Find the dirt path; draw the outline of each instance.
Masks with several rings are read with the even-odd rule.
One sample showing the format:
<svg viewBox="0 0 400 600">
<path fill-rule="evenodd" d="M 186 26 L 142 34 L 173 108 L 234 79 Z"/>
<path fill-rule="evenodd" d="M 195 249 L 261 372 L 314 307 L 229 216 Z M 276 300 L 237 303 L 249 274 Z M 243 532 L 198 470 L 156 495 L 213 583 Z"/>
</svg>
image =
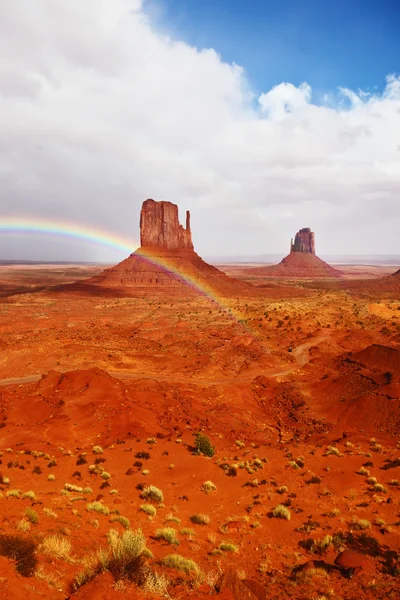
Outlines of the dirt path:
<svg viewBox="0 0 400 600">
<path fill-rule="evenodd" d="M 207 385 L 222 385 L 252 381 L 257 376 L 253 373 L 231 378 L 218 379 L 184 378 L 171 375 L 150 375 L 133 373 L 125 371 L 108 371 L 109 375 L 115 378 L 126 380 L 139 379 L 150 379 L 158 381 L 179 382 Z M 305 366 L 310 361 L 309 351 L 311 347 L 316 346 L 330 337 L 328 332 L 323 332 L 310 341 L 297 346 L 293 351 L 293 355 L 295 362 L 289 366 L 287 365 L 260 373 L 264 376 L 273 378 L 292 373 Z M 0 379 L 0 386 L 19 385 L 38 381 L 44 374 L 21 377 Z"/>
</svg>

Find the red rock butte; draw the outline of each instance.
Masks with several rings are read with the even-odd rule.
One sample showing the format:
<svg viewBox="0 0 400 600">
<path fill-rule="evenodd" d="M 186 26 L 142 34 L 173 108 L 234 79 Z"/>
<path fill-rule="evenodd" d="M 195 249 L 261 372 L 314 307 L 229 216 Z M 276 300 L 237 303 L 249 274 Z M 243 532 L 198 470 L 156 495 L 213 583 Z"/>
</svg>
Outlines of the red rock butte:
<svg viewBox="0 0 400 600">
<path fill-rule="evenodd" d="M 343 276 L 341 271 L 332 267 L 321 259 L 315 253 L 315 235 L 310 228 L 302 228 L 296 234 L 294 241 L 291 239 L 290 249 L 290 253 L 277 265 L 251 269 L 252 274 L 272 277 L 293 278 L 338 278 Z"/>
<path fill-rule="evenodd" d="M 187 291 L 198 288 L 223 294 L 234 294 L 248 291 L 254 289 L 251 285 L 229 277 L 215 267 L 206 263 L 194 250 L 190 225 L 190 211 L 186 213 L 186 228 L 179 223 L 178 206 L 170 202 L 149 199 L 143 202 L 140 219 L 140 233 L 141 247 L 120 263 L 104 271 L 99 275 L 86 281 L 85 284 L 110 288 L 122 288 L 131 290 L 151 287 L 153 290 L 169 288 L 182 288 L 183 283 Z"/>
</svg>

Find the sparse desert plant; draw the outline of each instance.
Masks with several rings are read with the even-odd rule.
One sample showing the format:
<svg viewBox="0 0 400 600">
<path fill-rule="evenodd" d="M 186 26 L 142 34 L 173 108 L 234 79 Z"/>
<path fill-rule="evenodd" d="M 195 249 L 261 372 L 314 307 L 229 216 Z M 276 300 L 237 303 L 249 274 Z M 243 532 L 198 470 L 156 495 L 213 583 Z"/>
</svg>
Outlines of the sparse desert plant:
<svg viewBox="0 0 400 600">
<path fill-rule="evenodd" d="M 143 567 L 138 561 L 139 558 L 146 549 L 146 539 L 140 528 L 135 531 L 131 530 L 127 530 L 120 534 L 117 530 L 111 529 L 108 534 L 108 539 L 110 555 L 108 561 L 108 569 L 117 581 L 124 578 L 133 579 Z"/>
<path fill-rule="evenodd" d="M 179 533 L 182 535 L 189 537 L 195 536 L 196 532 L 192 529 L 188 528 L 182 528 Z"/>
<path fill-rule="evenodd" d="M 49 474 L 48 476 L 48 480 L 50 481 L 54 481 L 55 479 L 55 475 L 53 474 Z"/>
<path fill-rule="evenodd" d="M 157 512 L 156 508 L 152 505 L 148 504 L 144 504 L 140 506 L 140 510 L 150 516 L 155 516 Z"/>
<path fill-rule="evenodd" d="M 43 513 L 47 516 L 55 519 L 58 518 L 57 512 L 56 514 L 52 509 L 51 509 L 44 507 L 43 509 Z"/>
<path fill-rule="evenodd" d="M 26 499 L 27 498 L 33 501 L 36 501 L 36 495 L 33 491 L 29 491 L 24 493 L 23 492 L 22 499 Z"/>
<path fill-rule="evenodd" d="M 141 497 L 142 498 L 151 501 L 158 504 L 160 504 L 164 501 L 163 493 L 160 489 L 152 485 L 148 486 L 147 486 L 142 490 Z"/>
<path fill-rule="evenodd" d="M 38 513 L 33 509 L 31 508 L 27 508 L 25 511 L 25 517 L 33 524 L 37 524 L 39 521 Z"/>
<path fill-rule="evenodd" d="M 105 480 L 107 480 L 111 478 L 111 477 L 110 473 L 109 473 L 105 471 L 104 470 L 101 474 L 101 478 Z"/>
<path fill-rule="evenodd" d="M 394 486 L 400 486 L 400 481 L 396 479 L 392 479 L 389 484 L 389 485 Z"/>
<path fill-rule="evenodd" d="M 150 471 L 147 469 L 145 469 L 142 471 L 142 475 L 146 476 L 150 474 Z"/>
<path fill-rule="evenodd" d="M 223 542 L 218 546 L 219 550 L 221 550 L 225 552 L 229 552 L 236 553 L 238 552 L 238 548 L 235 544 L 228 542 Z"/>
<path fill-rule="evenodd" d="M 145 582 L 143 586 L 143 590 L 146 594 L 150 594 L 163 597 L 168 597 L 168 590 L 169 580 L 167 576 L 163 574 L 159 574 L 155 572 L 150 571 L 147 576 Z"/>
<path fill-rule="evenodd" d="M 28 519 L 24 517 L 16 523 L 16 528 L 18 531 L 26 532 L 30 530 L 31 526 L 31 525 Z"/>
<path fill-rule="evenodd" d="M 16 535 L 17 536 L 6 535 L 0 534 L 0 555 L 12 559 L 15 563 L 15 567 L 18 573 L 24 577 L 31 577 L 34 573 L 38 562 L 35 553 L 36 549 L 36 545 L 33 541 Z"/>
<path fill-rule="evenodd" d="M 110 521 L 111 523 L 118 522 L 126 529 L 130 529 L 130 520 L 125 517 L 121 515 L 113 515 L 110 519 Z"/>
<path fill-rule="evenodd" d="M 195 446 L 197 453 L 202 454 L 208 457 L 213 457 L 215 453 L 215 449 L 212 445 L 210 439 L 206 436 L 198 432 L 195 436 Z"/>
<path fill-rule="evenodd" d="M 172 554 L 166 556 L 160 560 L 160 564 L 168 568 L 177 569 L 175 570 L 181 571 L 187 574 L 193 572 L 197 575 L 200 571 L 198 566 L 192 559 L 187 559 L 177 554 Z"/>
<path fill-rule="evenodd" d="M 172 514 L 169 514 L 165 517 L 164 521 L 167 522 L 173 522 L 179 524 L 181 523 L 181 519 L 176 516 Z"/>
<path fill-rule="evenodd" d="M 11 489 L 13 490 L 8 490 L 6 493 L 6 497 L 9 498 L 11 497 L 16 498 L 20 498 L 20 490 L 16 489 Z"/>
<path fill-rule="evenodd" d="M 352 524 L 355 530 L 364 530 L 369 529 L 371 528 L 371 524 L 368 520 L 364 519 L 359 519 L 355 516 L 353 516 L 352 520 Z"/>
<path fill-rule="evenodd" d="M 379 483 L 375 483 L 374 486 L 374 491 L 377 492 L 386 493 L 387 491 L 385 487 L 381 484 Z"/>
<path fill-rule="evenodd" d="M 72 547 L 70 541 L 61 535 L 56 534 L 45 537 L 43 541 L 39 547 L 39 551 L 44 554 L 47 554 L 61 560 L 69 560 Z"/>
<path fill-rule="evenodd" d="M 283 494 L 288 492 L 288 490 L 287 486 L 279 486 L 281 487 L 277 488 L 276 492 L 280 494 Z"/>
<path fill-rule="evenodd" d="M 210 482 L 209 480 L 204 482 L 201 488 L 202 490 L 203 491 L 208 494 L 216 490 L 217 488 L 215 484 L 211 481 Z"/>
<path fill-rule="evenodd" d="M 333 540 L 332 536 L 326 534 L 323 538 L 315 539 L 313 544 L 314 546 L 314 551 L 318 553 L 320 553 L 325 552 L 327 548 L 331 546 Z"/>
<path fill-rule="evenodd" d="M 156 530 L 155 534 L 155 538 L 157 539 L 161 539 L 166 541 L 170 544 L 177 545 L 179 545 L 179 541 L 176 536 L 176 530 L 170 527 L 164 527 L 166 528 L 161 528 Z"/>
<path fill-rule="evenodd" d="M 98 501 L 95 501 L 91 503 L 87 503 L 86 510 L 90 512 L 95 512 L 107 515 L 109 514 L 109 510 L 107 506 L 105 506 L 102 502 Z"/>
<path fill-rule="evenodd" d="M 240 448 L 244 447 L 245 445 L 245 443 L 240 440 L 236 440 L 235 442 L 236 443 L 234 444 Z"/>
<path fill-rule="evenodd" d="M 369 477 L 370 473 L 370 471 L 363 466 L 355 473 L 365 476 Z"/>
<path fill-rule="evenodd" d="M 82 489 L 82 493 L 86 495 L 89 495 L 93 493 L 93 489 L 90 487 L 85 487 Z"/>
<path fill-rule="evenodd" d="M 377 484 L 377 479 L 374 477 L 368 477 L 367 481 L 369 484 L 375 486 L 373 485 Z"/>
<path fill-rule="evenodd" d="M 92 448 L 92 452 L 95 454 L 103 454 L 103 452 L 104 452 L 102 447 L 98 445 L 97 445 Z"/>
<path fill-rule="evenodd" d="M 190 517 L 191 522 L 192 522 L 199 525 L 207 525 L 210 523 L 211 519 L 207 514 L 200 513 L 196 513 Z"/>
<path fill-rule="evenodd" d="M 65 483 L 64 485 L 64 489 L 68 491 L 79 493 L 82 493 L 83 489 L 82 487 L 74 485 L 75 484 Z"/>
<path fill-rule="evenodd" d="M 272 513 L 273 517 L 282 519 L 287 520 L 289 521 L 291 518 L 291 514 L 289 510 L 284 506 L 282 504 L 278 504 L 272 511 Z"/>
<path fill-rule="evenodd" d="M 328 447 L 324 455 L 325 456 L 329 456 L 331 455 L 340 457 L 341 455 L 341 454 L 338 448 L 334 446 L 328 446 Z"/>
</svg>

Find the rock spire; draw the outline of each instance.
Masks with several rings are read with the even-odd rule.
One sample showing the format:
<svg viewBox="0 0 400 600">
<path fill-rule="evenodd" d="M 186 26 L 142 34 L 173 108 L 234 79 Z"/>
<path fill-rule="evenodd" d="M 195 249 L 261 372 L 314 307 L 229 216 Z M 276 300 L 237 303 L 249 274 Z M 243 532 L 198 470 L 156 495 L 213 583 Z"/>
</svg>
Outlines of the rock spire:
<svg viewBox="0 0 400 600">
<path fill-rule="evenodd" d="M 151 199 L 149 199 L 143 202 L 140 218 L 140 226 L 141 248 L 156 248 L 168 250 L 175 250 L 186 249 L 193 250 L 193 246 L 190 225 L 190 212 L 186 211 L 186 229 L 179 223 L 178 210 L 178 206 L 170 202 L 164 201 L 157 202 Z"/>
</svg>

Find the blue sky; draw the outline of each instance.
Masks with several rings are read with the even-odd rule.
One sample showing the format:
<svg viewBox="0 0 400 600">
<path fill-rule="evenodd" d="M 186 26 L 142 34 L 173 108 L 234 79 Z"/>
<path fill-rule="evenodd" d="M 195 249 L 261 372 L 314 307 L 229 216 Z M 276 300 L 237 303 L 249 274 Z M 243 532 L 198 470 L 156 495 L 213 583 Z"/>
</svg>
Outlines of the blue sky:
<svg viewBox="0 0 400 600">
<path fill-rule="evenodd" d="M 314 101 L 327 92 L 332 92 L 338 87 L 378 91 L 384 89 L 386 75 L 400 71 L 400 0 L 247 0 L 145 0 L 144 6 L 155 24 L 178 39 L 182 39 L 199 48 L 212 47 L 220 53 L 223 60 L 237 63 L 245 68 L 247 76 L 256 92 L 266 91 L 273 86 L 285 81 L 298 85 L 305 80 L 313 89 Z"/>
</svg>

